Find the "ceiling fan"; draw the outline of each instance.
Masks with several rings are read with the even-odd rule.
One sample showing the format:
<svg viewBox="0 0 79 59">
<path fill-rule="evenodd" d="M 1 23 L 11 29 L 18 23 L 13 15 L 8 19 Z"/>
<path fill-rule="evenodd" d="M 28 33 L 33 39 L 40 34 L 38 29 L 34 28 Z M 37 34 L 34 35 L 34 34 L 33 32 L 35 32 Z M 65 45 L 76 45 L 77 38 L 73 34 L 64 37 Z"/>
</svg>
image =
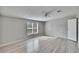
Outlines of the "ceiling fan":
<svg viewBox="0 0 79 59">
<path fill-rule="evenodd" d="M 63 11 L 59 9 L 60 10 L 55 9 L 53 10 L 51 10 L 47 12 L 45 12 L 44 16 L 46 17 L 50 16 L 48 15 L 54 12 L 59 13 Z"/>
</svg>

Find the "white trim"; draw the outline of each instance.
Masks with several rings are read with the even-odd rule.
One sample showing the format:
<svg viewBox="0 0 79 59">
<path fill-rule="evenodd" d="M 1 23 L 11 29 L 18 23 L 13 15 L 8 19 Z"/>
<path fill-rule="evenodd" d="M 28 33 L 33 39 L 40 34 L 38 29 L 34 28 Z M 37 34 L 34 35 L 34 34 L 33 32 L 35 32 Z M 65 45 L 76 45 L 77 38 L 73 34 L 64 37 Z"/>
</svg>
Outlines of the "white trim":
<svg viewBox="0 0 79 59">
<path fill-rule="evenodd" d="M 33 33 L 33 29 L 34 23 L 32 23 L 32 35 Z"/>
<path fill-rule="evenodd" d="M 37 24 L 37 34 L 38 32 L 38 22 Z"/>
</svg>

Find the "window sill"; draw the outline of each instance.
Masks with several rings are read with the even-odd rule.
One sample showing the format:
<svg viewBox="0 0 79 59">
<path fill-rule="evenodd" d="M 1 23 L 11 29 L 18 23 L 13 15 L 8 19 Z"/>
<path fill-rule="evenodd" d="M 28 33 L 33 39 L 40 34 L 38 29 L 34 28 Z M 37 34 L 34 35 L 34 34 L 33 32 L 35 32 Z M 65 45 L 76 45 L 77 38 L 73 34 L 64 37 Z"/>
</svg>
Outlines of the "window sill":
<svg viewBox="0 0 79 59">
<path fill-rule="evenodd" d="M 29 35 L 40 34 L 38 33 L 31 33 L 26 35 L 30 36 Z"/>
</svg>

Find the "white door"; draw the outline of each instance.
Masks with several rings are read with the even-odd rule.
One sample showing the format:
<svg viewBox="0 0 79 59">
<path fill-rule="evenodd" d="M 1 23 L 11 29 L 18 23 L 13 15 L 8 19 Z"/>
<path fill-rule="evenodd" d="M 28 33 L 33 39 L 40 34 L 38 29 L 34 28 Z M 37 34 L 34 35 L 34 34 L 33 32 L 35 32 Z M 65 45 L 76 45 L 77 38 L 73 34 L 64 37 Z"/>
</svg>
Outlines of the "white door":
<svg viewBox="0 0 79 59">
<path fill-rule="evenodd" d="M 74 19 L 70 19 L 69 21 L 68 19 L 68 39 L 75 41 L 77 41 L 77 22 L 76 21 L 78 20 Z"/>
</svg>

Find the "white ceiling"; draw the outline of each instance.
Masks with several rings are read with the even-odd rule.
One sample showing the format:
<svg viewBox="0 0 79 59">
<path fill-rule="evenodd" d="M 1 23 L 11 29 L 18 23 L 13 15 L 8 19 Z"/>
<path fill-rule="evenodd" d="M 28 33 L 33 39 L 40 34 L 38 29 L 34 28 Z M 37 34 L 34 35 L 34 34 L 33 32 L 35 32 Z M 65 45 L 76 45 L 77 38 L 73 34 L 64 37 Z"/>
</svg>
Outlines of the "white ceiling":
<svg viewBox="0 0 79 59">
<path fill-rule="evenodd" d="M 18 17 L 28 19 L 42 21 L 47 21 L 51 19 L 56 19 L 62 17 L 64 17 L 76 14 L 77 8 L 79 7 L 73 6 L 75 7 L 71 6 L 2 6 L 4 7 L 0 7 L 1 8 L 0 13 L 2 15 L 7 16 Z M 52 12 L 49 16 L 47 19 L 44 15 L 45 15 L 45 12 L 47 12 L 51 10 L 55 10 L 54 9 L 62 10 L 62 12 L 58 14 L 56 12 Z"/>
</svg>

